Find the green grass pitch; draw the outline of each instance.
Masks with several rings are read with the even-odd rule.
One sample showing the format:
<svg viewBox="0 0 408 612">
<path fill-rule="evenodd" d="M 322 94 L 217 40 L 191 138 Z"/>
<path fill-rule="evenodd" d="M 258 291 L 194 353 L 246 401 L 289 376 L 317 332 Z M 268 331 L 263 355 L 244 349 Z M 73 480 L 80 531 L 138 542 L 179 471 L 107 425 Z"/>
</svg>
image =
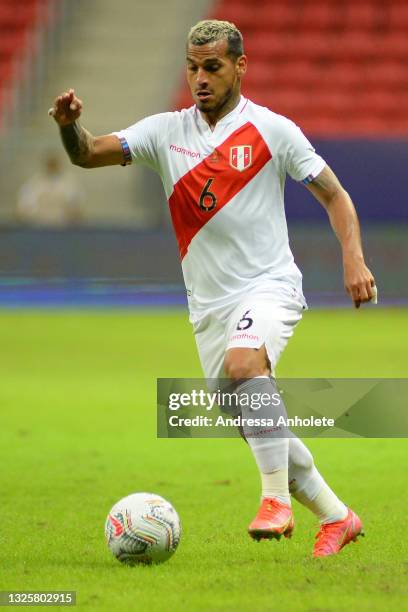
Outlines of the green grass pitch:
<svg viewBox="0 0 408 612">
<path fill-rule="evenodd" d="M 1 357 L 0 503 L 0 590 L 77 590 L 78 608 L 109 611 L 148 610 L 304 610 L 315 612 L 330 610 L 408 610 L 407 587 L 408 579 L 406 440 L 308 440 L 318 466 L 343 500 L 357 510 L 365 523 L 366 537 L 357 544 L 350 544 L 336 557 L 318 561 L 310 558 L 316 527 L 314 517 L 294 502 L 297 523 L 292 541 L 254 543 L 246 534 L 246 527 L 257 509 L 259 492 L 257 469 L 247 447 L 239 440 L 157 440 L 155 432 L 155 378 L 201 376 L 186 312 L 104 311 L 0 312 Z M 317 311 L 305 314 L 277 369 L 280 376 L 406 377 L 408 360 L 408 311 L 366 308 L 358 311 Z M 148 490 L 165 496 L 175 505 L 183 522 L 183 536 L 177 553 L 163 566 L 129 568 L 121 565 L 108 553 L 103 534 L 104 519 L 112 504 L 129 493 Z"/>
</svg>

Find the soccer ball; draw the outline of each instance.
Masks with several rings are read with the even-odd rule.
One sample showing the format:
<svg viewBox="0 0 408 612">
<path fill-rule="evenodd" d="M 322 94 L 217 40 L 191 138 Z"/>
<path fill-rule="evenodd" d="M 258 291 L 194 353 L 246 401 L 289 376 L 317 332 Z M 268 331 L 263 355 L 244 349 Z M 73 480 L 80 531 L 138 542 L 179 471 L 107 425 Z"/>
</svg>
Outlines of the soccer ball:
<svg viewBox="0 0 408 612">
<path fill-rule="evenodd" d="M 120 561 L 128 565 L 158 563 L 168 560 L 174 553 L 180 541 L 181 529 L 180 520 L 177 513 L 171 504 L 159 495 L 144 492 L 131 494 L 117 502 L 112 508 L 108 515 L 105 525 L 105 534 L 109 548 L 115 557 Z"/>
</svg>

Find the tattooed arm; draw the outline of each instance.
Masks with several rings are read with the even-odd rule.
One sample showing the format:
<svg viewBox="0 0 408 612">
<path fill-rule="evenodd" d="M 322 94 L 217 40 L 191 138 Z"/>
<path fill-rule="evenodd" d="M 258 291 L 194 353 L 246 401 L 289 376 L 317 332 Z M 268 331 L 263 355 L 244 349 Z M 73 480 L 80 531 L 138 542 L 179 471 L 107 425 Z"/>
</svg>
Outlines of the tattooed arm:
<svg viewBox="0 0 408 612">
<path fill-rule="evenodd" d="M 110 135 L 95 137 L 89 132 L 81 126 L 78 120 L 82 112 L 82 101 L 76 97 L 73 88 L 57 97 L 52 108 L 49 111 L 49 115 L 53 117 L 59 126 L 63 144 L 73 164 L 86 168 L 92 168 L 111 165 L 123 164 L 125 160 L 121 144 L 116 136 Z"/>
<path fill-rule="evenodd" d="M 364 302 L 370 301 L 373 296 L 372 288 L 375 284 L 374 278 L 370 271 L 365 264 L 361 242 L 359 222 L 355 208 L 349 195 L 344 189 L 331 169 L 326 165 L 323 170 L 307 187 L 325 209 L 328 214 L 331 225 L 341 245 L 343 258 L 344 278 L 344 284 L 347 291 L 357 308 Z"/>
</svg>

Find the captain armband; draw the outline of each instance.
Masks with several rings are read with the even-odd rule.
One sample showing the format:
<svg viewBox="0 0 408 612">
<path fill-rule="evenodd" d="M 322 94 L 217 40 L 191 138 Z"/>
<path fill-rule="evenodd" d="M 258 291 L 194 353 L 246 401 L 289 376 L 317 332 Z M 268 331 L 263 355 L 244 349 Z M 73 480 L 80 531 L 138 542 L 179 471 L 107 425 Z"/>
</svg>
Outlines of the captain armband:
<svg viewBox="0 0 408 612">
<path fill-rule="evenodd" d="M 119 137 L 119 139 L 122 149 L 124 158 L 124 162 L 120 165 L 124 166 L 128 165 L 132 163 L 132 158 L 129 146 L 127 140 L 123 137 Z"/>
</svg>

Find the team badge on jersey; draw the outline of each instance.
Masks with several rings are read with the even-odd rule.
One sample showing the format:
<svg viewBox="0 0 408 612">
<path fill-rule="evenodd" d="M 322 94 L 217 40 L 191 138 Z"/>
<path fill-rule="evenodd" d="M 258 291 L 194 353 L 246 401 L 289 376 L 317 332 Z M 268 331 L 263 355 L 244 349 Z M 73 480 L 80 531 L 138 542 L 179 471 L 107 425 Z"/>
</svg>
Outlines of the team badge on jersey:
<svg viewBox="0 0 408 612">
<path fill-rule="evenodd" d="M 230 165 L 235 169 L 241 172 L 249 168 L 252 164 L 252 145 L 241 145 L 239 146 L 234 146 L 230 148 Z"/>
</svg>

